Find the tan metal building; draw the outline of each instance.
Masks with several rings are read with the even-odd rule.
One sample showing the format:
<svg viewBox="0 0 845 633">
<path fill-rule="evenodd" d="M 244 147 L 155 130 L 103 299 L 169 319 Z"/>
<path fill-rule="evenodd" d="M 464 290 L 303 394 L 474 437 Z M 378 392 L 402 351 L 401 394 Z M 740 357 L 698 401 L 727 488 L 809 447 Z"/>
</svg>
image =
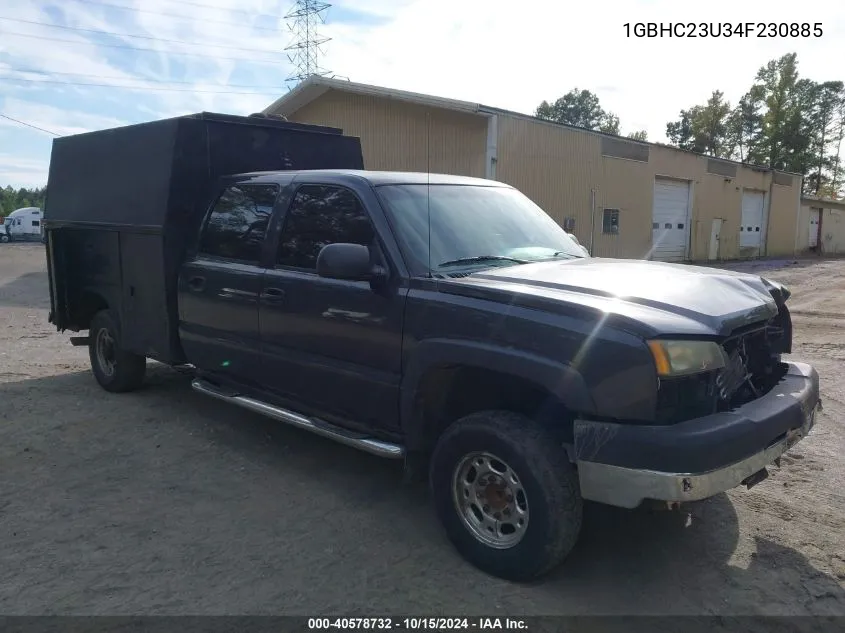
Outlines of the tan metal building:
<svg viewBox="0 0 845 633">
<path fill-rule="evenodd" d="M 839 201 L 809 196 L 803 196 L 800 215 L 796 232 L 796 251 L 802 253 L 814 253 L 830 255 L 839 254 L 845 254 L 845 200 Z"/>
<path fill-rule="evenodd" d="M 270 105 L 264 113 L 286 116 L 289 120 L 333 126 L 360 138 L 367 169 L 449 173 L 493 179 L 510 184 L 526 194 L 598 256 L 648 258 L 670 261 L 727 259 L 795 254 L 801 204 L 801 176 L 702 156 L 663 145 L 642 142 L 545 121 L 529 116 L 483 105 L 315 76 L 305 81 Z"/>
</svg>

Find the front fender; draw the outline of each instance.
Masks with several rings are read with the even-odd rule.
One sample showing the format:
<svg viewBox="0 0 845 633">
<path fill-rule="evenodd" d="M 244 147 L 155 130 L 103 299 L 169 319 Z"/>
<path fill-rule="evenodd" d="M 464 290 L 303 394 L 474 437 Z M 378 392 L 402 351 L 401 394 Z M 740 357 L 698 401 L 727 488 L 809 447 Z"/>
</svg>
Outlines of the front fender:
<svg viewBox="0 0 845 633">
<path fill-rule="evenodd" d="M 424 447 L 425 433 L 421 412 L 416 410 L 416 393 L 423 378 L 431 368 L 453 365 L 470 366 L 512 375 L 543 387 L 571 411 L 584 415 L 595 414 L 596 407 L 587 385 L 580 373 L 569 365 L 523 351 L 475 341 L 444 339 L 427 339 L 418 344 L 406 365 L 401 386 L 400 407 L 401 425 L 408 449 L 414 450 Z"/>
</svg>

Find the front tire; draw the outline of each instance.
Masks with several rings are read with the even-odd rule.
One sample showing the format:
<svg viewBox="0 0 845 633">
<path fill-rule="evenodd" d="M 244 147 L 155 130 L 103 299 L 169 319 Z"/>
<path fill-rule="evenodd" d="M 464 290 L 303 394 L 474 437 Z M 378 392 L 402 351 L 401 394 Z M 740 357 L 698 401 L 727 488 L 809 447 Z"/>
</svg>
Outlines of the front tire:
<svg viewBox="0 0 845 633">
<path fill-rule="evenodd" d="M 437 512 L 449 539 L 463 557 L 483 571 L 506 580 L 525 581 L 540 577 L 560 564 L 574 547 L 581 529 L 583 506 L 577 475 L 563 447 L 538 424 L 521 415 L 505 411 L 485 411 L 466 416 L 449 427 L 440 438 L 431 459 L 430 482 Z"/>
<path fill-rule="evenodd" d="M 11 241 L 9 235 L 8 235 L 4 233 L 0 235 L 0 243 L 7 243 Z"/>
<path fill-rule="evenodd" d="M 100 386 L 107 391 L 117 393 L 132 391 L 140 387 L 143 383 L 146 367 L 146 358 L 121 349 L 119 345 L 120 333 L 118 322 L 110 310 L 104 310 L 97 313 L 92 320 L 89 329 L 89 355 L 93 373 Z"/>
</svg>

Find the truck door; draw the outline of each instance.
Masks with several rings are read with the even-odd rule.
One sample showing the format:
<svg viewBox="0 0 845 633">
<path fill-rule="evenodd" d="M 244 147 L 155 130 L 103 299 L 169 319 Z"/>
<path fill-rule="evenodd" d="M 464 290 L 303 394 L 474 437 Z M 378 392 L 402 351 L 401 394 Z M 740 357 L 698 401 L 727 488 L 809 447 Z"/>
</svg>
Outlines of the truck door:
<svg viewBox="0 0 845 633">
<path fill-rule="evenodd" d="M 402 321 L 405 291 L 396 287 L 373 290 L 370 283 L 322 278 L 316 274 L 316 258 L 325 244 L 343 242 L 369 245 L 374 259 L 386 264 L 371 219 L 357 194 L 343 185 L 307 184 L 297 185 L 289 208 L 284 215 L 274 266 L 266 271 L 260 306 L 260 327 L 268 371 L 269 387 L 284 397 L 302 404 L 319 415 L 334 416 L 339 420 L 388 428 L 397 426 L 400 377 Z"/>
<path fill-rule="evenodd" d="M 179 278 L 179 296 L 180 338 L 188 361 L 200 369 L 244 382 L 258 382 L 261 374 L 259 347 L 258 303 L 264 269 L 261 264 L 265 238 L 279 186 L 274 184 L 252 184 L 238 183 L 226 188 L 213 206 L 204 223 L 196 255 L 183 264 Z"/>
</svg>

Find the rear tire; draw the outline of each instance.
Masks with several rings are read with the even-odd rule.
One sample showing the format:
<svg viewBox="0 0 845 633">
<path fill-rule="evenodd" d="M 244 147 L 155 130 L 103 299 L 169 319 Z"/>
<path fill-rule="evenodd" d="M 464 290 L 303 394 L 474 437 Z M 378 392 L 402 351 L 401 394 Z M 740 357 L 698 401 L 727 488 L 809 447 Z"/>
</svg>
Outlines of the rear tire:
<svg viewBox="0 0 845 633">
<path fill-rule="evenodd" d="M 119 348 L 120 334 L 118 322 L 110 310 L 102 310 L 95 315 L 91 322 L 89 330 L 89 355 L 93 374 L 101 387 L 107 391 L 117 393 L 132 391 L 143 385 L 146 367 L 146 358 Z"/>
<path fill-rule="evenodd" d="M 577 474 L 564 448 L 537 423 L 521 415 L 505 411 L 485 411 L 466 416 L 449 427 L 439 439 L 431 460 L 430 482 L 437 512 L 449 539 L 463 557 L 483 571 L 506 580 L 525 581 L 540 577 L 560 564 L 576 544 L 581 529 L 583 506 Z"/>
</svg>

